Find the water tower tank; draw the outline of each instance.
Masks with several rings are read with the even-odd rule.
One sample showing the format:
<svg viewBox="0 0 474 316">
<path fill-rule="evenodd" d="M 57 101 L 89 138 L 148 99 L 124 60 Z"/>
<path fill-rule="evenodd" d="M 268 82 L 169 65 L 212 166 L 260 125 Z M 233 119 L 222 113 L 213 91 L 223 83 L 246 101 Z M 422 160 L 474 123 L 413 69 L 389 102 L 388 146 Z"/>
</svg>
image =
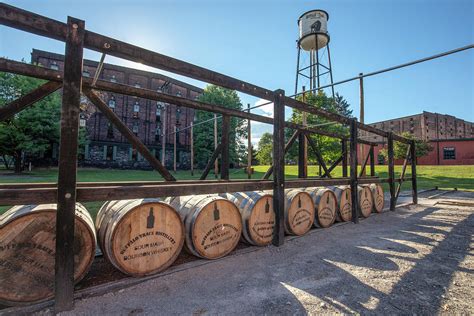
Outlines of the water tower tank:
<svg viewBox="0 0 474 316">
<path fill-rule="evenodd" d="M 324 47 L 328 44 L 329 40 L 329 35 L 327 31 L 327 23 L 329 16 L 327 12 L 323 10 L 312 10 L 305 13 L 298 19 L 299 31 L 300 34 L 299 39 L 299 44 L 302 49 L 307 51 L 312 50 L 320 49 Z"/>
</svg>

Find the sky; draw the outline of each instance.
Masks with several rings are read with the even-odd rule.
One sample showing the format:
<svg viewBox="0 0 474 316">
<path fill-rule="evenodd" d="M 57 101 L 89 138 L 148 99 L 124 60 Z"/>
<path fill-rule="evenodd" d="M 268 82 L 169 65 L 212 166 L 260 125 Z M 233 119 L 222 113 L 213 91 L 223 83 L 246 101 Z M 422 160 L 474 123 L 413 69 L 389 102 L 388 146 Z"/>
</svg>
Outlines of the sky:
<svg viewBox="0 0 474 316">
<path fill-rule="evenodd" d="M 297 54 L 296 43 L 298 35 L 297 18 L 307 10 L 322 9 L 329 13 L 328 30 L 331 36 L 330 46 L 334 81 L 341 80 L 439 53 L 474 43 L 474 0 L 327 0 L 311 1 L 279 0 L 164 0 L 104 1 L 28 0 L 4 2 L 36 13 L 65 22 L 68 15 L 85 20 L 86 29 L 162 53 L 272 90 L 285 89 L 287 96 L 294 93 Z M 428 111 L 451 115 L 474 122 L 474 48 L 466 51 L 410 67 L 364 79 L 365 109 L 365 122 L 369 123 Z M 0 56 L 16 60 L 29 60 L 33 48 L 64 54 L 64 43 L 0 26 Z M 359 92 L 358 81 L 336 86 L 336 91 L 348 101 L 355 116 L 359 116 Z M 160 70 L 108 56 L 106 62 L 169 74 Z M 255 144 L 263 132 L 272 132 L 272 126 L 254 122 L 252 140 Z M 243 104 L 260 104 L 264 101 L 240 93 Z M 173 77 L 204 88 L 206 83 L 171 74 Z M 269 116 L 273 114 L 272 106 L 268 105 L 252 112 Z M 84 58 L 99 60 L 99 53 L 87 50 Z M 287 109 L 286 116 L 290 116 L 291 110 Z"/>
</svg>

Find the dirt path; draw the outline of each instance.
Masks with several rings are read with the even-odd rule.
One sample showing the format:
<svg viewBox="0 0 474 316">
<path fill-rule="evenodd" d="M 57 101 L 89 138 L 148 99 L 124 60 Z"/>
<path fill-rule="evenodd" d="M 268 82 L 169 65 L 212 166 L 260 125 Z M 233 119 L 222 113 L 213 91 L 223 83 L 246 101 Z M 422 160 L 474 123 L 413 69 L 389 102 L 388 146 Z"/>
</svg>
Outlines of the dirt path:
<svg viewBox="0 0 474 316">
<path fill-rule="evenodd" d="M 456 200 L 474 203 L 474 194 L 459 193 L 458 195 L 442 195 L 435 199 L 420 199 L 422 205 L 399 208 L 395 211 L 372 216 L 358 225 L 345 224 L 322 230 L 314 230 L 304 237 L 291 239 L 281 248 L 269 247 L 243 254 L 237 254 L 202 265 L 176 272 L 112 293 L 97 297 L 91 297 L 76 301 L 74 311 L 68 314 L 130 315 L 135 314 L 289 314 L 322 313 L 403 314 L 463 313 L 474 314 L 474 242 L 473 238 L 474 218 L 474 206 L 455 207 L 438 203 L 443 200 Z"/>
</svg>

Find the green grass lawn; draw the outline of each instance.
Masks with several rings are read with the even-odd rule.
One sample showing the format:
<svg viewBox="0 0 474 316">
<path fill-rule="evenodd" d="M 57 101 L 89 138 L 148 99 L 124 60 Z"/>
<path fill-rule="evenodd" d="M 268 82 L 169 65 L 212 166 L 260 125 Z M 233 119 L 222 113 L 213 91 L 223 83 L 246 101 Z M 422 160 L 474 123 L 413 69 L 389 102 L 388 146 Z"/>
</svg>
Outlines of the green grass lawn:
<svg viewBox="0 0 474 316">
<path fill-rule="evenodd" d="M 437 187 L 441 189 L 450 189 L 457 188 L 463 190 L 470 190 L 474 191 L 474 165 L 469 166 L 417 166 L 418 184 L 419 190 Z M 80 168 L 78 171 L 78 181 L 85 182 L 120 181 L 159 181 L 163 179 L 156 171 L 128 170 L 96 169 L 92 168 Z M 0 183 L 17 183 L 50 182 L 55 183 L 57 180 L 57 168 L 52 168 L 48 169 L 38 169 L 31 172 L 25 172 L 19 175 L 15 175 L 10 171 L 0 170 Z M 200 171 L 196 171 L 193 177 L 189 171 L 179 171 L 173 175 L 179 180 L 194 179 L 198 179 L 200 175 Z M 297 178 L 297 166 L 285 166 L 285 174 L 287 178 Z M 247 177 L 243 169 L 237 169 L 230 172 L 231 179 L 246 179 Z M 255 166 L 255 172 L 252 179 L 260 179 L 268 168 L 268 166 Z M 376 175 L 383 178 L 388 176 L 387 166 L 381 166 L 377 165 L 375 169 Z M 94 217 L 100 206 L 104 202 L 91 202 L 86 205 Z M 318 173 L 318 166 L 309 166 L 309 176 L 316 176 Z M 333 177 L 342 176 L 342 167 L 338 167 L 332 172 Z M 402 190 L 411 190 L 411 184 L 407 182 L 402 185 Z M 396 177 L 400 174 L 402 167 L 398 166 L 395 167 Z M 407 168 L 406 176 L 410 177 L 410 168 Z M 0 206 L 0 214 L 7 208 Z M 208 175 L 208 179 L 214 179 L 214 174 Z"/>
</svg>

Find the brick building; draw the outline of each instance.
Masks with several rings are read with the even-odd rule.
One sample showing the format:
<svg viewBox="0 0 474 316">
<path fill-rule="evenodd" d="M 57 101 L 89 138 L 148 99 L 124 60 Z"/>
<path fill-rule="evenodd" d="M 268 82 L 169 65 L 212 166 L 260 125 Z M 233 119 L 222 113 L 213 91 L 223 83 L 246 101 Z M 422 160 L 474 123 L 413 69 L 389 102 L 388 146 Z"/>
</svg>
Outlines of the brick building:
<svg viewBox="0 0 474 316">
<path fill-rule="evenodd" d="M 463 120 L 450 115 L 446 115 L 424 111 L 423 113 L 369 124 L 374 127 L 400 134 L 404 132 L 409 132 L 417 138 L 430 142 L 434 150 L 427 155 L 418 159 L 418 164 L 427 165 L 447 165 L 474 164 L 474 123 Z M 364 139 L 380 143 L 376 148 L 376 157 L 380 149 L 386 147 L 385 140 L 383 137 L 365 132 L 360 130 L 360 136 Z M 396 162 L 401 164 L 401 161 Z"/>
<path fill-rule="evenodd" d="M 132 96 L 103 92 L 101 97 L 114 111 L 121 119 L 161 161 L 162 135 L 166 134 L 166 165 L 169 169 L 173 166 L 174 144 L 174 131 L 176 127 L 177 159 L 177 168 L 189 168 L 190 156 L 190 130 L 186 129 L 180 132 L 179 129 L 189 126 L 194 119 L 194 110 L 166 103 L 146 100 Z M 86 127 L 88 143 L 85 147 L 84 154 L 80 159 L 81 164 L 87 166 L 123 168 L 151 168 L 148 163 L 108 121 L 106 117 L 84 98 L 81 105 L 82 110 L 80 118 L 81 126 Z M 125 84 L 194 99 L 202 93 L 202 89 L 157 73 L 147 72 L 109 64 L 104 64 L 98 79 Z M 59 54 L 33 49 L 32 54 L 32 62 L 37 63 L 45 67 L 57 70 L 63 70 L 64 56 Z M 98 62 L 84 59 L 83 76 L 94 77 Z M 54 146 L 52 155 L 55 159 L 57 155 L 57 146 Z"/>
</svg>

